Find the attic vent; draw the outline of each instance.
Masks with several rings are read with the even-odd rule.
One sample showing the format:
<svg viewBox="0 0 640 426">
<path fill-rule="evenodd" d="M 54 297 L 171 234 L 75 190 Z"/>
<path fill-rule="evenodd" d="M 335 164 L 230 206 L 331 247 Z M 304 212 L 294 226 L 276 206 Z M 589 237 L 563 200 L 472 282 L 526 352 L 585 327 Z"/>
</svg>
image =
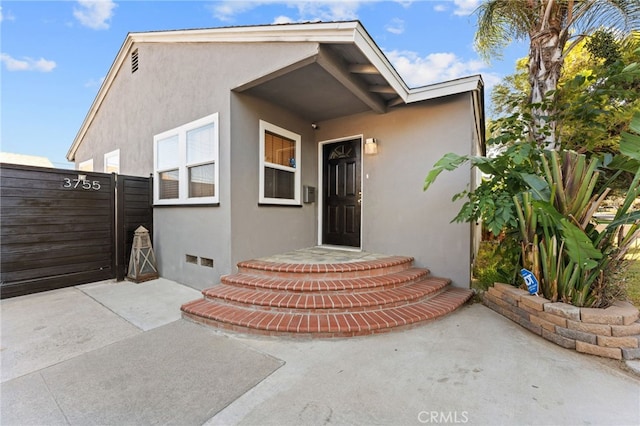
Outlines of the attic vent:
<svg viewBox="0 0 640 426">
<path fill-rule="evenodd" d="M 138 49 L 137 49 L 133 51 L 131 55 L 131 72 L 134 73 L 138 70 Z"/>
</svg>

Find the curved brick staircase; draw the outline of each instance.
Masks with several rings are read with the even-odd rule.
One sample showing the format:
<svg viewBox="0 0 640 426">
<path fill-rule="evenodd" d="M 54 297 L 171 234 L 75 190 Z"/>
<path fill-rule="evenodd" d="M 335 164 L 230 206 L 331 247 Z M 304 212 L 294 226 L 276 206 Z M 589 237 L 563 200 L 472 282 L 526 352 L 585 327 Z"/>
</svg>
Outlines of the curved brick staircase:
<svg viewBox="0 0 640 426">
<path fill-rule="evenodd" d="M 221 284 L 203 291 L 204 298 L 190 302 L 182 306 L 183 317 L 220 328 L 254 334 L 323 337 L 346 337 L 378 333 L 414 325 L 448 314 L 467 302 L 473 294 L 471 290 L 451 287 L 449 279 L 430 277 L 428 269 L 412 268 L 413 258 L 395 256 L 376 259 L 339 263 L 285 263 L 260 260 L 245 261 L 238 264 L 238 273 L 222 277 Z"/>
</svg>

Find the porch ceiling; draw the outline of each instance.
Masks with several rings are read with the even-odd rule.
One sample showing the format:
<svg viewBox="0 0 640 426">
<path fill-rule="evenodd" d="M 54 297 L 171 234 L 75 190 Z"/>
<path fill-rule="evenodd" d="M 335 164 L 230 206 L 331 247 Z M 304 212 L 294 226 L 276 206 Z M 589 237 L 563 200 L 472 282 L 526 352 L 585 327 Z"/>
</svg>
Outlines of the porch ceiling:
<svg viewBox="0 0 640 426">
<path fill-rule="evenodd" d="M 371 110 L 384 114 L 389 105 L 400 96 L 391 88 L 379 72 L 354 46 L 336 45 L 320 45 L 317 54 L 238 87 L 236 91 L 260 98 L 295 112 L 312 123 Z"/>
</svg>

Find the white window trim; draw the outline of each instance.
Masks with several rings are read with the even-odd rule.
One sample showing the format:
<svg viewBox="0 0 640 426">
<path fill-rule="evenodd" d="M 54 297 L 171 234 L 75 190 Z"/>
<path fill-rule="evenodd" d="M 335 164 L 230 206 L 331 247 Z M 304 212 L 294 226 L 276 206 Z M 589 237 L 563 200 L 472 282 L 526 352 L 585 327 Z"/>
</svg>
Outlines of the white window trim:
<svg viewBox="0 0 640 426">
<path fill-rule="evenodd" d="M 116 149 L 116 150 L 104 154 L 103 165 L 103 171 L 106 173 L 112 173 L 107 170 L 107 159 L 111 157 L 117 157 L 118 160 L 117 165 L 117 171 L 114 173 L 120 173 L 120 149 Z"/>
<path fill-rule="evenodd" d="M 89 159 L 81 162 L 78 165 L 78 170 L 83 171 L 94 171 L 93 168 L 93 159 Z"/>
<path fill-rule="evenodd" d="M 177 205 L 200 204 L 215 204 L 219 203 L 219 193 L 220 189 L 219 180 L 219 120 L 218 113 L 214 113 L 173 129 L 166 131 L 154 136 L 153 150 L 154 160 L 154 205 Z M 174 199 L 159 199 L 159 173 L 166 169 L 158 169 L 157 158 L 157 147 L 158 141 L 178 134 L 178 145 L 179 159 L 178 163 L 179 179 L 179 197 Z M 189 131 L 209 124 L 214 124 L 215 129 L 214 134 L 214 145 L 212 161 L 207 161 L 191 164 L 187 164 L 186 134 Z M 196 166 L 200 164 L 208 164 L 212 162 L 214 165 L 214 175 L 215 195 L 211 197 L 188 197 L 188 166 Z M 165 170 L 174 170 L 176 167 L 172 167 Z"/>
<path fill-rule="evenodd" d="M 262 120 L 259 120 L 259 204 L 287 205 L 301 205 L 301 137 L 300 135 L 285 129 Z M 265 162 L 265 132 L 268 131 L 295 141 L 296 156 L 295 160 L 296 168 L 288 167 L 276 164 Z M 294 199 L 270 198 L 264 196 L 264 166 L 294 172 Z"/>
</svg>

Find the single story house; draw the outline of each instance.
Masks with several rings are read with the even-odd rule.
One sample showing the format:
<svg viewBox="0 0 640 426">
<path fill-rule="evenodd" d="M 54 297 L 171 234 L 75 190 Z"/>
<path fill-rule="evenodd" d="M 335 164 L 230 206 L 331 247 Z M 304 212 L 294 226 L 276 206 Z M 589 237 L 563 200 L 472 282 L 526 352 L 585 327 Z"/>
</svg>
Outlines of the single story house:
<svg viewBox="0 0 640 426">
<path fill-rule="evenodd" d="M 454 286 L 469 287 L 474 243 L 478 235 L 477 225 L 450 223 L 461 205 L 451 201 L 453 194 L 475 183 L 477 176 L 470 167 L 462 167 L 441 177 L 426 193 L 422 190 L 424 179 L 435 162 L 447 152 L 476 155 L 484 153 L 484 120 L 483 81 L 478 75 L 410 89 L 359 21 L 349 21 L 128 33 L 66 157 L 81 169 L 154 177 L 154 247 L 161 276 L 201 289 L 215 285 L 221 276 L 235 272 L 237 262 L 318 245 L 413 257 L 417 266 L 429 268 L 432 274 L 451 278 Z"/>
</svg>

